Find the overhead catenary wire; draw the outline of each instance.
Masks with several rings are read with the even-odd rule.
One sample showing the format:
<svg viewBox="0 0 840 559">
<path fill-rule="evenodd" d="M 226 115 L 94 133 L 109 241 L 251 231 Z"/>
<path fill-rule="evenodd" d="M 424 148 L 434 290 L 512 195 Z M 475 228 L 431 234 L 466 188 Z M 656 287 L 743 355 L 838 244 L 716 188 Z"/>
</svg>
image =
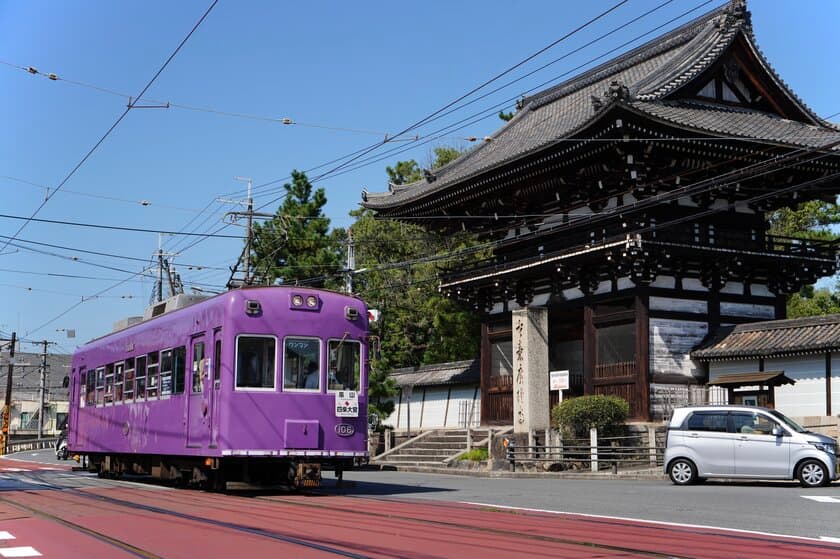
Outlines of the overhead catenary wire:
<svg viewBox="0 0 840 559">
<path fill-rule="evenodd" d="M 123 112 L 96 143 L 90 148 L 82 158 L 42 202 L 31 215 L 18 229 L 12 236 L 13 241 L 33 219 L 55 194 L 59 192 L 62 188 L 93 154 L 127 115 L 134 106 L 130 103 Z M 134 98 L 139 101 L 194 33 L 220 0 L 214 0 L 196 23 L 154 75 Z M 0 249 L 0 253 L 11 242 L 7 240 Z"/>
</svg>

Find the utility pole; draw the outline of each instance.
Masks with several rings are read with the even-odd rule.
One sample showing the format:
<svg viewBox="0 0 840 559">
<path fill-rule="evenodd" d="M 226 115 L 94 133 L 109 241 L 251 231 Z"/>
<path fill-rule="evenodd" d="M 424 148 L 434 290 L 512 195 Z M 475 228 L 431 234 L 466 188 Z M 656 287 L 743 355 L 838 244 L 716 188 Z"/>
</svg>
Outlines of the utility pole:
<svg viewBox="0 0 840 559">
<path fill-rule="evenodd" d="M 247 210 L 247 234 L 244 261 L 244 285 L 247 286 L 251 284 L 250 273 L 250 263 L 252 239 L 253 206 L 252 191 L 252 179 L 249 177 L 235 177 L 236 180 L 243 181 L 247 181 L 247 200 L 246 204 Z"/>
<path fill-rule="evenodd" d="M 49 342 L 46 339 L 41 342 L 43 345 L 42 361 L 41 365 L 39 389 L 39 408 L 38 431 L 38 439 L 43 437 L 44 413 L 47 381 L 47 373 L 48 369 L 47 360 L 47 350 Z"/>
<path fill-rule="evenodd" d="M 346 275 L 346 292 L 352 295 L 353 291 L 353 274 L 355 266 L 355 252 L 352 234 L 352 228 L 348 228 L 348 241 L 347 252 Z"/>
<path fill-rule="evenodd" d="M 12 392 L 12 379 L 14 364 L 14 357 L 16 338 L 16 332 L 12 332 L 11 343 L 7 379 L 5 401 L 0 422 L 2 429 L 2 434 L 0 434 L 0 438 L 2 438 L 2 444 L 0 444 L 0 452 L 5 455 L 7 452 L 9 431 L 11 398 Z"/>
<path fill-rule="evenodd" d="M 248 177 L 240 177 L 238 176 L 233 178 L 239 181 L 247 182 L 248 188 L 247 200 L 243 203 L 242 201 L 225 199 L 217 199 L 221 202 L 245 205 L 247 209 L 244 213 L 236 211 L 227 213 L 226 217 L 230 216 L 233 223 L 241 216 L 247 217 L 247 228 L 246 243 L 243 252 L 240 256 L 235 266 L 231 267 L 231 275 L 227 283 L 228 290 L 235 287 L 234 278 L 240 263 L 244 263 L 244 277 L 242 282 L 242 286 L 250 286 L 253 280 L 250 273 L 251 257 L 251 249 L 253 242 L 253 217 L 270 218 L 276 217 L 274 214 L 253 212 L 252 185 L 252 179 Z"/>
</svg>

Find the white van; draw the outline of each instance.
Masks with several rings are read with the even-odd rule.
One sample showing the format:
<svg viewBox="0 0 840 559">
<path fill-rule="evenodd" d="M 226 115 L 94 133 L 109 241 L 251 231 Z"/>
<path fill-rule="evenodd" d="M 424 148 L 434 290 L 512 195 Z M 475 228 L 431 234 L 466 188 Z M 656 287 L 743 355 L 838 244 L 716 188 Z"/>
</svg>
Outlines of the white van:
<svg viewBox="0 0 840 559">
<path fill-rule="evenodd" d="M 750 406 L 719 405 L 676 408 L 668 426 L 664 463 L 665 471 L 675 485 L 687 485 L 706 478 L 798 479 L 804 487 L 818 487 L 838 478 L 836 450 L 836 441 L 830 437 L 808 431 L 776 410 Z"/>
</svg>

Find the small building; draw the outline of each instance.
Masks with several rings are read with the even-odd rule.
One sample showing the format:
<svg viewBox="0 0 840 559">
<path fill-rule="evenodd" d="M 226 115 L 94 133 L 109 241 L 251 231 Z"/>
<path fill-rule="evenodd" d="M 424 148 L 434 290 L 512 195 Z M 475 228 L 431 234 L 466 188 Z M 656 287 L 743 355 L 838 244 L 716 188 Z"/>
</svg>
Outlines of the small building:
<svg viewBox="0 0 840 559">
<path fill-rule="evenodd" d="M 402 431 L 478 426 L 480 419 L 480 372 L 478 359 L 454 362 L 397 369 L 390 373 L 400 390 L 398 395 L 394 398 L 395 408 L 393 413 L 381 423 Z"/>
<path fill-rule="evenodd" d="M 11 410 L 9 429 L 10 437 L 17 439 L 37 437 L 40 418 L 40 387 L 43 356 L 38 353 L 16 352 L 14 358 Z M 71 360 L 71 354 L 48 354 L 46 360 L 47 372 L 44 390 L 44 399 L 42 435 L 46 437 L 57 436 L 62 426 L 67 420 L 69 409 L 69 388 L 65 379 L 69 379 Z M 0 393 L 5 394 L 8 371 L 8 353 L 4 352 L 0 364 Z"/>
<path fill-rule="evenodd" d="M 721 329 L 717 335 L 691 353 L 692 359 L 705 364 L 708 374 L 711 401 L 719 403 L 746 404 L 773 407 L 790 416 L 799 417 L 830 416 L 840 414 L 840 314 L 822 316 L 742 324 Z"/>
</svg>

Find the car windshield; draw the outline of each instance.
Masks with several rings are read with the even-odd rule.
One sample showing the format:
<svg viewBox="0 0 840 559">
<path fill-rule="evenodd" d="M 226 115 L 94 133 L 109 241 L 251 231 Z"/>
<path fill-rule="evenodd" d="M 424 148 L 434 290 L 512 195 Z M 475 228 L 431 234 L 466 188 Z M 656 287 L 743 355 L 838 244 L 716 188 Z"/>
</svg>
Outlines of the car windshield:
<svg viewBox="0 0 840 559">
<path fill-rule="evenodd" d="M 773 410 L 769 410 L 772 415 L 790 428 L 799 433 L 807 432 L 807 430 L 797 423 L 780 412 Z"/>
</svg>

